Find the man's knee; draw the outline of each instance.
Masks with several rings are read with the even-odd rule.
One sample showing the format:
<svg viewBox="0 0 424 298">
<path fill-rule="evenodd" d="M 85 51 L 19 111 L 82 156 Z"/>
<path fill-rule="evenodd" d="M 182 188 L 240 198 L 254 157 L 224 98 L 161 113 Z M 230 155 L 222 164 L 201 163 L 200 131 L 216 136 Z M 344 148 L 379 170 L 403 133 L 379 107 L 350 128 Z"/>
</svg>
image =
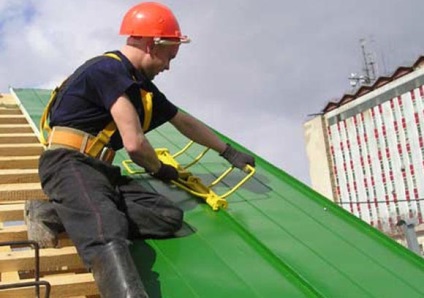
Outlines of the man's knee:
<svg viewBox="0 0 424 298">
<path fill-rule="evenodd" d="M 179 208 L 172 204 L 172 205 L 162 206 L 151 211 L 147 213 L 138 214 L 137 219 L 138 217 L 137 223 L 139 235 L 144 236 L 156 238 L 156 237 L 160 238 L 169 237 L 173 236 L 182 226 L 183 222 L 183 211 Z"/>
<path fill-rule="evenodd" d="M 182 227 L 183 219 L 184 212 L 179 208 L 176 206 L 174 206 L 164 210 L 163 211 L 161 215 L 163 216 L 165 225 L 168 224 L 168 226 L 169 234 L 173 234 L 177 231 Z"/>
</svg>

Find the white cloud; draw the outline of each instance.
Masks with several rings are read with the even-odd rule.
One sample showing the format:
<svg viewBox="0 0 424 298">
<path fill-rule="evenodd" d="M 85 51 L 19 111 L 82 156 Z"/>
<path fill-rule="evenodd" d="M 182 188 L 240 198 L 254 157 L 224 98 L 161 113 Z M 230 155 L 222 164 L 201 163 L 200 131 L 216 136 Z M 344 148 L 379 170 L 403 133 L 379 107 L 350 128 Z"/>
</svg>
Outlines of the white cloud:
<svg viewBox="0 0 424 298">
<path fill-rule="evenodd" d="M 175 1 L 162 1 L 171 6 L 179 19 L 182 31 L 190 36 L 194 42 L 182 47 L 178 58 L 171 64 L 171 70 L 155 81 L 174 102 L 218 130 L 304 181 L 308 181 L 307 161 L 304 148 L 302 124 L 308 114 L 320 111 L 328 100 L 342 96 L 349 86 L 347 76 L 352 72 L 362 71 L 359 38 L 373 35 L 378 56 L 384 52 L 386 69 L 392 69 L 405 61 L 415 60 L 423 51 L 424 40 L 420 39 L 424 30 L 417 22 L 424 7 L 424 1 L 386 1 L 384 5 L 363 0 L 350 3 L 333 0 L 321 2 L 306 0 L 288 3 L 280 1 L 235 0 L 199 1 L 195 0 Z M 0 0 L 0 92 L 7 92 L 9 85 L 16 87 L 51 87 L 58 84 L 81 63 L 93 56 L 108 50 L 118 49 L 124 40 L 118 33 L 122 16 L 136 1 L 92 0 L 56 1 Z"/>
</svg>

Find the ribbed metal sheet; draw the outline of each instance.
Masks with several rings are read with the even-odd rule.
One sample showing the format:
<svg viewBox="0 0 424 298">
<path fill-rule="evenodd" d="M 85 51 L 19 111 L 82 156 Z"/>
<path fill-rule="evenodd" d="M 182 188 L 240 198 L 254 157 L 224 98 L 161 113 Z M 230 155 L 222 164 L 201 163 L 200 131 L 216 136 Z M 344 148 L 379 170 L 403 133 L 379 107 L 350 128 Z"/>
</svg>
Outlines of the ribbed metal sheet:
<svg viewBox="0 0 424 298">
<path fill-rule="evenodd" d="M 137 177 L 141 183 L 170 197 L 185 210 L 185 227 L 182 236 L 171 239 L 136 241 L 132 247 L 134 258 L 151 297 L 344 297 L 424 297 L 424 260 L 343 209 L 334 204 L 284 172 L 258 157 L 256 176 L 229 199 L 229 209 L 214 212 L 199 199 L 193 198 L 185 192 L 144 176 Z M 32 119 L 37 124 L 48 96 L 48 90 L 24 89 L 13 89 L 16 95 Z M 187 141 L 168 124 L 147 136 L 155 147 L 166 147 L 175 152 L 184 146 Z M 211 152 L 191 171 L 206 181 L 210 181 L 226 167 L 226 162 L 215 153 Z M 120 151 L 115 162 L 118 164 L 128 156 Z M 243 175 L 239 173 L 226 180 L 229 185 Z M 180 162 L 185 163 L 191 156 L 183 156 Z M 236 147 L 240 147 L 227 138 Z"/>
</svg>

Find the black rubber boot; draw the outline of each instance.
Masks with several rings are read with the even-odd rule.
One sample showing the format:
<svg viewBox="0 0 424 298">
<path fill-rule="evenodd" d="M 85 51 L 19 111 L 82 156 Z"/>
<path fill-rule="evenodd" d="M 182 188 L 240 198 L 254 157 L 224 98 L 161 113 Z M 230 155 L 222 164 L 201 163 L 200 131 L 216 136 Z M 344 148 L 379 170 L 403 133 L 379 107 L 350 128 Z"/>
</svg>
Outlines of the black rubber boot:
<svg viewBox="0 0 424 298">
<path fill-rule="evenodd" d="M 129 251 L 128 244 L 124 241 L 112 241 L 106 245 L 102 251 L 95 257 L 92 266 L 93 275 L 102 298 L 148 298 L 148 297 Z"/>
</svg>

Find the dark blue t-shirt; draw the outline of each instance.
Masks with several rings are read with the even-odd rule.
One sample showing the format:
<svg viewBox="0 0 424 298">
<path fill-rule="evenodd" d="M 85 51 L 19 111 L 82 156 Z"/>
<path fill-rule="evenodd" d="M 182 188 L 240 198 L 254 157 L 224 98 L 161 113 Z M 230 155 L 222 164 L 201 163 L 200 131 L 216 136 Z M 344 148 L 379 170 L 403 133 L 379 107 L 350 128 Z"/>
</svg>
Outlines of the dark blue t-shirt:
<svg viewBox="0 0 424 298">
<path fill-rule="evenodd" d="M 142 73 L 135 69 L 127 58 L 118 51 L 112 52 L 118 55 L 122 61 L 106 56 L 95 57 L 84 64 L 73 73 L 61 87 L 56 102 L 52 108 L 50 116 L 50 126 L 65 126 L 75 128 L 96 136 L 102 130 L 113 120 L 110 111 L 112 105 L 124 93 L 128 95 L 139 116 L 142 125 L 144 120 L 144 110 L 140 93 L 140 88 L 153 94 L 152 116 L 150 125 L 147 132 L 170 120 L 176 115 L 178 108 L 167 99 L 152 82 L 144 77 Z M 111 147 L 116 150 L 122 148 L 122 140 L 118 130 L 111 138 Z"/>
</svg>

